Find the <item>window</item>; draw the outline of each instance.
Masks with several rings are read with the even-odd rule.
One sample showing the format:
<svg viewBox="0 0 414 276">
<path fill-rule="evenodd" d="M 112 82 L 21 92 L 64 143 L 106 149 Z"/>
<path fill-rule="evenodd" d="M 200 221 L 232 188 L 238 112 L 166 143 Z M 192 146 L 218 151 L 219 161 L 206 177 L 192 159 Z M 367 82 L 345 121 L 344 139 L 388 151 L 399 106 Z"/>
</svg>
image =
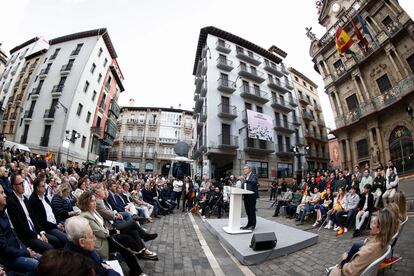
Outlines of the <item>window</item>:
<svg viewBox="0 0 414 276">
<path fill-rule="evenodd" d="M 79 43 L 81 44 L 77 44 L 76 49 L 73 51 L 72 51 L 71 55 L 75 55 L 79 54 L 80 51 L 83 45 L 83 43 Z"/>
<path fill-rule="evenodd" d="M 358 102 L 356 95 L 357 94 L 352 94 L 352 95 L 346 98 L 346 101 L 348 108 L 349 111 L 353 111 L 353 110 L 357 109 L 358 105 L 359 105 Z"/>
<path fill-rule="evenodd" d="M 221 39 L 218 39 L 218 45 L 222 47 L 225 47 L 225 41 Z"/>
<path fill-rule="evenodd" d="M 97 81 L 99 84 L 102 78 L 102 74 L 99 74 L 98 77 Z"/>
<path fill-rule="evenodd" d="M 103 49 L 101 48 L 99 48 L 98 55 L 99 58 L 102 54 L 103 52 Z"/>
<path fill-rule="evenodd" d="M 55 59 L 60 51 L 61 49 L 62 48 L 57 48 L 53 54 L 49 59 L 50 60 Z"/>
<path fill-rule="evenodd" d="M 95 91 L 93 91 L 93 94 L 91 100 L 94 101 L 97 95 L 97 92 Z"/>
<path fill-rule="evenodd" d="M 368 156 L 369 155 L 368 148 L 368 143 L 367 139 L 362 139 L 358 141 L 357 140 L 356 145 L 358 158 L 363 158 Z"/>
<path fill-rule="evenodd" d="M 340 75 L 346 72 L 345 66 L 344 65 L 341 59 L 338 59 L 333 65 L 338 75 Z"/>
<path fill-rule="evenodd" d="M 245 102 L 245 109 L 248 110 L 252 110 L 252 104 L 250 103 Z"/>
<path fill-rule="evenodd" d="M 263 113 L 263 108 L 260 106 L 256 106 L 256 111 L 259 113 Z"/>
<path fill-rule="evenodd" d="M 256 174 L 258 178 L 268 178 L 268 162 L 264 162 L 252 161 L 247 160 L 246 164 L 247 163 L 252 169 L 252 172 Z"/>
<path fill-rule="evenodd" d="M 388 74 L 385 74 L 376 80 L 376 81 L 381 93 L 385 93 L 386 92 L 392 88 L 390 81 L 387 75 Z"/>
<path fill-rule="evenodd" d="M 91 115 L 91 111 L 90 113 L 88 110 L 86 118 L 86 122 L 89 123 Z"/>
<path fill-rule="evenodd" d="M 310 85 L 310 90 L 313 91 L 313 87 L 311 86 Z"/>
<path fill-rule="evenodd" d="M 91 74 L 93 74 L 96 68 L 96 64 L 94 62 L 91 67 Z"/>
<path fill-rule="evenodd" d="M 108 60 L 106 57 L 104 60 L 103 67 L 106 67 Z"/>
<path fill-rule="evenodd" d="M 387 16 L 382 20 L 382 24 L 386 27 L 387 27 L 392 24 L 393 21 L 392 20 L 389 16 Z"/>
<path fill-rule="evenodd" d="M 82 148 L 84 148 L 86 143 L 86 137 L 84 136 L 82 136 L 81 147 Z"/>
<path fill-rule="evenodd" d="M 303 84 L 306 88 L 307 86 L 307 85 L 305 81 L 302 81 Z"/>
<path fill-rule="evenodd" d="M 410 68 L 413 73 L 414 73 L 414 54 L 413 54 L 407 58 L 407 63 L 408 63 Z"/>
<path fill-rule="evenodd" d="M 277 177 L 278 179 L 283 178 L 289 178 L 293 177 L 293 164 L 285 163 L 278 163 L 277 166 Z"/>
<path fill-rule="evenodd" d="M 299 82 L 299 80 L 297 76 L 294 77 L 294 78 L 296 82 Z"/>
<path fill-rule="evenodd" d="M 84 92 L 86 93 L 89 87 L 89 82 L 87 81 L 86 80 L 84 88 Z"/>
<path fill-rule="evenodd" d="M 79 103 L 77 111 L 77 115 L 80 116 L 83 108 L 83 106 L 84 105 L 80 104 Z"/>
</svg>

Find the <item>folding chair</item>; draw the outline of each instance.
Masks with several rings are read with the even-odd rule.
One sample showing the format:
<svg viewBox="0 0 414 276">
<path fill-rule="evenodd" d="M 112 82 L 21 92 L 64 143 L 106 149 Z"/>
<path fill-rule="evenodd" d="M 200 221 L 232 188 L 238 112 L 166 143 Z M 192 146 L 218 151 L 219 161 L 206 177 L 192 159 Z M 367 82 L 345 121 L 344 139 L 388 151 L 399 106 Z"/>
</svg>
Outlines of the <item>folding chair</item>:
<svg viewBox="0 0 414 276">
<path fill-rule="evenodd" d="M 360 275 L 361 276 L 372 276 L 377 275 L 377 271 L 379 270 L 380 265 L 391 253 L 391 246 L 389 245 L 387 250 L 382 256 L 377 259 L 366 268 Z"/>
</svg>

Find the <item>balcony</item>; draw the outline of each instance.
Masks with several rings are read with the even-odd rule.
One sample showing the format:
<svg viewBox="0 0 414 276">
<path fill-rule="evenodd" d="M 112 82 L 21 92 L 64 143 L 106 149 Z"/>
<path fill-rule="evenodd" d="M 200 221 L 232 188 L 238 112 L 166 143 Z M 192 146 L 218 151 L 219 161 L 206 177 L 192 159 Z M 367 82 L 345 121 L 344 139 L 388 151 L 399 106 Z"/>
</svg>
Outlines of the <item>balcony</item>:
<svg viewBox="0 0 414 276">
<path fill-rule="evenodd" d="M 261 83 L 265 81 L 264 74 L 264 73 L 258 70 L 253 67 L 248 67 L 242 64 L 238 66 L 238 72 L 239 76 L 244 77 L 255 82 Z"/>
<path fill-rule="evenodd" d="M 40 140 L 40 146 L 43 147 L 48 147 L 49 140 L 49 136 L 45 137 L 42 136 Z"/>
<path fill-rule="evenodd" d="M 310 104 L 308 99 L 302 94 L 299 94 L 299 101 L 302 105 L 306 106 Z"/>
<path fill-rule="evenodd" d="M 33 88 L 30 94 L 31 98 L 33 99 L 37 99 L 39 96 L 41 89 L 41 87 L 35 87 L 37 88 Z"/>
<path fill-rule="evenodd" d="M 159 143 L 162 144 L 175 144 L 179 141 L 178 138 L 161 138 L 160 136 L 159 141 Z"/>
<path fill-rule="evenodd" d="M 200 114 L 200 121 L 204 123 L 206 122 L 207 118 L 207 106 L 204 106 L 201 111 Z"/>
<path fill-rule="evenodd" d="M 196 86 L 195 93 L 198 94 L 201 92 L 201 89 L 204 83 L 204 78 L 202 77 L 200 77 L 196 79 Z"/>
<path fill-rule="evenodd" d="M 46 109 L 43 117 L 45 121 L 54 121 L 55 111 L 55 109 Z"/>
<path fill-rule="evenodd" d="M 96 126 L 94 126 L 90 128 L 91 132 L 91 134 L 98 137 L 102 137 L 103 133 L 103 128 Z"/>
<path fill-rule="evenodd" d="M 150 119 L 151 120 L 147 120 L 147 123 L 149 127 L 153 128 L 158 126 L 158 120 Z"/>
<path fill-rule="evenodd" d="M 285 100 L 280 98 L 281 97 L 272 97 L 272 101 L 271 106 L 275 109 L 280 111 L 284 113 L 288 113 L 292 111 L 293 109 L 287 105 L 286 101 Z"/>
<path fill-rule="evenodd" d="M 315 104 L 314 107 L 315 112 L 321 113 L 322 111 L 322 109 L 320 105 L 319 104 Z"/>
<path fill-rule="evenodd" d="M 302 118 L 303 116 L 303 120 L 310 122 L 308 121 L 314 121 L 315 119 L 313 115 L 309 112 L 307 111 L 303 111 Z"/>
<path fill-rule="evenodd" d="M 318 151 L 311 149 L 313 150 L 308 151 L 308 155 L 307 156 L 308 158 L 317 159 L 323 159 L 328 160 L 329 158 L 328 154 L 326 152 L 322 152 Z"/>
<path fill-rule="evenodd" d="M 24 117 L 22 117 L 26 120 L 24 121 L 31 121 L 33 112 L 33 110 L 26 110 L 24 114 Z"/>
<path fill-rule="evenodd" d="M 237 118 L 237 107 L 232 105 L 223 104 L 219 104 L 218 107 L 218 117 L 232 120 L 236 118 Z"/>
<path fill-rule="evenodd" d="M 295 128 L 294 125 L 288 122 L 285 122 L 281 120 L 275 120 L 273 121 L 274 127 L 274 129 L 279 132 L 288 133 L 286 134 L 291 134 L 295 132 Z"/>
<path fill-rule="evenodd" d="M 49 70 L 49 68 L 44 68 L 46 69 L 42 69 L 39 74 L 39 79 L 45 79 L 47 77 Z"/>
<path fill-rule="evenodd" d="M 64 88 L 64 85 L 54 85 L 51 92 L 52 96 L 55 96 L 59 97 L 62 93 Z"/>
<path fill-rule="evenodd" d="M 126 143 L 142 143 L 144 139 L 143 136 L 123 136 L 123 142 Z"/>
<path fill-rule="evenodd" d="M 15 99 L 15 101 L 16 103 L 20 103 L 22 101 L 23 95 L 22 93 L 21 93 L 17 95 Z"/>
<path fill-rule="evenodd" d="M 275 151 L 274 147 L 274 143 L 272 142 L 250 138 L 248 138 L 244 140 L 244 150 L 246 153 L 258 155 L 267 155 L 274 152 Z"/>
<path fill-rule="evenodd" d="M 227 59 L 227 58 L 222 57 L 218 57 L 216 67 L 225 71 L 231 72 L 234 68 L 233 63 L 232 61 Z"/>
<path fill-rule="evenodd" d="M 295 117 L 292 119 L 292 123 L 297 126 L 300 126 L 301 125 L 301 121 L 297 119 L 299 118 Z"/>
<path fill-rule="evenodd" d="M 258 87 L 246 85 L 243 85 L 239 88 L 241 89 L 240 96 L 246 99 L 248 99 L 253 100 L 262 104 L 264 104 L 268 102 L 269 101 L 268 94 L 268 93 L 259 89 Z"/>
<path fill-rule="evenodd" d="M 285 64 L 281 64 L 280 66 L 281 70 L 285 75 L 289 75 L 290 74 L 288 69 L 283 65 Z"/>
<path fill-rule="evenodd" d="M 283 143 L 281 143 L 276 145 L 277 150 L 276 151 L 276 156 L 278 156 L 280 158 L 293 158 L 295 152 L 291 151 L 291 145 Z"/>
<path fill-rule="evenodd" d="M 61 67 L 60 74 L 63 76 L 70 74 L 71 68 L 72 70 L 72 65 L 70 64 L 66 64 L 68 65 L 64 65 Z"/>
<path fill-rule="evenodd" d="M 70 55 L 73 56 L 75 56 L 79 54 L 80 52 L 80 48 L 79 50 L 77 49 L 76 49 L 72 51 Z"/>
<path fill-rule="evenodd" d="M 153 135 L 147 135 L 145 139 L 147 143 L 156 143 L 156 141 L 157 137 Z"/>
<path fill-rule="evenodd" d="M 231 81 L 227 79 L 219 78 L 217 81 L 217 89 L 222 92 L 225 93 L 232 94 L 236 89 L 236 85 L 234 81 Z"/>
<path fill-rule="evenodd" d="M 222 134 L 218 135 L 218 148 L 221 149 L 226 149 L 233 150 L 238 148 L 238 136 L 232 135 L 225 135 Z"/>
<path fill-rule="evenodd" d="M 205 97 L 207 93 L 207 84 L 205 81 L 201 88 L 200 92 L 200 96 L 203 97 Z"/>
<path fill-rule="evenodd" d="M 145 152 L 145 159 L 155 159 L 155 153 L 153 152 Z"/>
<path fill-rule="evenodd" d="M 3 91 L 6 92 L 7 92 L 10 86 L 10 83 L 12 82 L 8 82 L 3 88 Z"/>
<path fill-rule="evenodd" d="M 206 59 L 200 59 L 198 62 L 197 66 L 196 75 L 198 77 L 204 76 L 206 74 L 207 70 L 207 64 L 205 60 Z"/>
<path fill-rule="evenodd" d="M 204 100 L 204 98 L 199 96 L 200 95 L 196 95 L 195 100 L 194 114 L 195 113 L 197 113 L 201 112 L 203 106 Z"/>
<path fill-rule="evenodd" d="M 113 99 L 112 98 L 110 107 L 109 112 L 110 112 L 114 115 L 115 115 L 116 120 L 119 116 L 120 112 L 120 108 L 117 102 Z"/>
<path fill-rule="evenodd" d="M 134 159 L 141 159 L 142 157 L 142 152 L 128 151 L 124 151 L 122 152 L 122 156 L 123 158 Z"/>
<path fill-rule="evenodd" d="M 32 72 L 36 67 L 36 63 L 34 63 L 30 65 L 29 68 L 29 72 Z"/>
<path fill-rule="evenodd" d="M 127 119 L 126 122 L 127 125 L 141 125 L 141 126 L 145 125 L 145 120 L 139 119 Z"/>
<path fill-rule="evenodd" d="M 325 122 L 324 119 L 320 118 L 317 118 L 316 120 L 318 125 L 324 127 L 325 126 Z"/>
<path fill-rule="evenodd" d="M 294 108 L 298 106 L 298 104 L 296 100 L 297 99 L 295 99 L 291 96 L 289 96 L 289 103 L 293 108 L 294 106 Z"/>
<path fill-rule="evenodd" d="M 17 116 L 17 114 L 18 113 L 14 112 L 10 114 L 9 120 L 15 121 Z"/>
<path fill-rule="evenodd" d="M 280 68 L 280 67 L 276 66 L 278 65 L 266 59 L 264 69 L 269 72 L 280 77 L 283 77 L 284 74 L 282 72 Z"/>
<path fill-rule="evenodd" d="M 28 77 L 24 79 L 22 83 L 22 86 L 26 87 L 28 85 L 30 78 Z"/>
<path fill-rule="evenodd" d="M 216 43 L 216 50 L 227 54 L 231 52 L 231 48 L 230 44 L 227 43 L 223 41 L 218 40 Z"/>
<path fill-rule="evenodd" d="M 236 49 L 236 57 L 240 59 L 250 63 L 257 66 L 261 64 L 262 61 L 261 60 L 260 56 L 259 56 L 251 51 L 241 48 L 243 47 L 237 46 Z"/>
<path fill-rule="evenodd" d="M 268 80 L 268 88 L 276 90 L 284 94 L 290 92 L 292 88 L 290 88 L 288 84 L 286 84 L 290 82 L 286 82 L 279 79 L 280 78 L 269 77 Z"/>
</svg>

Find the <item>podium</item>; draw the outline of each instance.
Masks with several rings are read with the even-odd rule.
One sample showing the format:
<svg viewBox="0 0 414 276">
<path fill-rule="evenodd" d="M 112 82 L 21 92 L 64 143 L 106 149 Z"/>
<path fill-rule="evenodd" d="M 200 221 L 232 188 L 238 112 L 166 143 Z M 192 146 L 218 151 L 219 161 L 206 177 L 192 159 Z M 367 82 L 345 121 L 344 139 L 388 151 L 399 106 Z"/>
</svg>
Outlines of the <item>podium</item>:
<svg viewBox="0 0 414 276">
<path fill-rule="evenodd" d="M 251 191 L 242 189 L 234 187 L 230 187 L 230 200 L 229 221 L 228 226 L 223 227 L 223 229 L 226 233 L 231 234 L 239 234 L 250 233 L 253 231 L 249 230 L 244 230 L 240 229 L 240 225 L 242 202 L 242 196 L 245 194 L 252 194 L 255 192 Z"/>
</svg>

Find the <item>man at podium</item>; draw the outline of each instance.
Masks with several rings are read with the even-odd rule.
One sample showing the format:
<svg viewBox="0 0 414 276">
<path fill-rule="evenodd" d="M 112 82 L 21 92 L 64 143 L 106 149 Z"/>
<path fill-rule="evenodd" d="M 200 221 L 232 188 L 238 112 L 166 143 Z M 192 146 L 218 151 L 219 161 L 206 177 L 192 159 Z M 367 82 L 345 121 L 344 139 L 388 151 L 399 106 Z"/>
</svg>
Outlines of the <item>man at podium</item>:
<svg viewBox="0 0 414 276">
<path fill-rule="evenodd" d="M 256 200 L 258 197 L 258 180 L 256 175 L 252 171 L 251 167 L 246 164 L 243 168 L 243 172 L 245 176 L 245 182 L 243 183 L 241 188 L 246 190 L 253 191 L 253 194 L 244 194 L 244 202 L 246 213 L 248 217 L 248 221 L 247 225 L 240 228 L 240 229 L 245 230 L 254 230 L 256 225 Z"/>
</svg>

